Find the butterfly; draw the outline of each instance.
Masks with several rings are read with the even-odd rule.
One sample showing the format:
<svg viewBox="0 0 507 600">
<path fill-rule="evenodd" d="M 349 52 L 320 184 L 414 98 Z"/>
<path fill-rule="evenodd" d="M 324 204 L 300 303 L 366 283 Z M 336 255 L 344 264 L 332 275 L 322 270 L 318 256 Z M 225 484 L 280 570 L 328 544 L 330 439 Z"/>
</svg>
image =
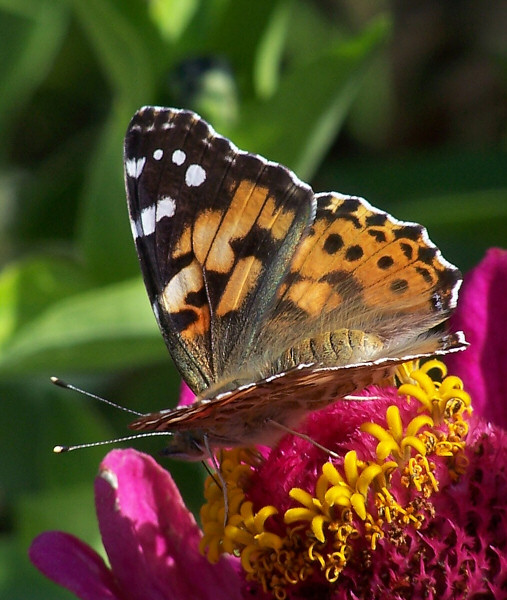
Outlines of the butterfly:
<svg viewBox="0 0 507 600">
<path fill-rule="evenodd" d="M 317 194 L 286 167 L 238 148 L 192 111 L 146 106 L 135 114 L 126 133 L 124 156 L 126 189 L 132 231 L 149 299 L 169 351 L 181 375 L 197 397 L 191 405 L 141 415 L 129 426 L 136 431 L 171 431 L 166 453 L 188 459 L 201 459 L 217 448 L 276 443 L 286 428 L 295 428 L 306 414 L 391 376 L 396 366 L 408 360 L 460 350 L 467 345 L 461 333 L 446 333 L 445 323 L 456 304 L 461 278 L 460 272 L 443 258 L 421 225 L 399 221 L 360 198 L 331 192 Z"/>
</svg>

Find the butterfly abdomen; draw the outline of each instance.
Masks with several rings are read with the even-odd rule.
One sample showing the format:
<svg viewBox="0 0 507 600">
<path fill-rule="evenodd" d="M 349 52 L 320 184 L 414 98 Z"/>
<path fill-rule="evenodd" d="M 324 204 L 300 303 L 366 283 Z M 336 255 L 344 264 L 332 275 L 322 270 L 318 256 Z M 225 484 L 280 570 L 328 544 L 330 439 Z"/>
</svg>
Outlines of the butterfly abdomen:
<svg viewBox="0 0 507 600">
<path fill-rule="evenodd" d="M 328 332 L 307 338 L 289 349 L 278 359 L 276 367 L 277 372 L 284 371 L 303 363 L 312 363 L 324 366 L 337 366 L 362 362 L 374 359 L 384 347 L 384 343 L 379 336 L 354 329 L 341 328 L 335 331 Z"/>
</svg>

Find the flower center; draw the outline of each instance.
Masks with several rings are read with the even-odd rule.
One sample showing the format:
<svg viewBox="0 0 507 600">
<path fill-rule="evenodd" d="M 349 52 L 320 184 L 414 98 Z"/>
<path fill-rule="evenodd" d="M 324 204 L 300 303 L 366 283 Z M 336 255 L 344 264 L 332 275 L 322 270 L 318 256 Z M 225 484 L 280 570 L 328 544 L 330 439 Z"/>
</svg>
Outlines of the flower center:
<svg viewBox="0 0 507 600">
<path fill-rule="evenodd" d="M 200 511 L 204 534 L 199 549 L 212 562 L 216 562 L 224 552 L 239 557 L 248 582 L 259 586 L 279 600 L 286 598 L 294 586 L 303 586 L 308 582 L 335 585 L 352 562 L 374 554 L 380 546 L 403 544 L 408 529 L 417 530 L 435 513 L 430 499 L 442 486 L 456 481 L 466 471 L 465 442 L 468 431 L 467 419 L 471 413 L 470 398 L 458 377 L 448 376 L 444 364 L 433 359 L 421 365 L 404 365 L 399 371 L 399 400 L 388 406 L 382 418 L 374 411 L 375 420 L 363 422 L 349 439 L 350 450 L 342 452 L 343 460 L 326 456 L 312 485 L 292 488 L 284 498 L 272 498 L 273 503 L 261 506 L 250 497 L 252 483 L 260 469 L 268 470 L 270 457 L 265 460 L 256 451 L 243 449 L 224 451 L 219 457 L 223 479 L 227 482 L 229 513 L 224 527 L 224 493 L 213 478 L 208 477 L 205 487 L 206 502 Z"/>
</svg>

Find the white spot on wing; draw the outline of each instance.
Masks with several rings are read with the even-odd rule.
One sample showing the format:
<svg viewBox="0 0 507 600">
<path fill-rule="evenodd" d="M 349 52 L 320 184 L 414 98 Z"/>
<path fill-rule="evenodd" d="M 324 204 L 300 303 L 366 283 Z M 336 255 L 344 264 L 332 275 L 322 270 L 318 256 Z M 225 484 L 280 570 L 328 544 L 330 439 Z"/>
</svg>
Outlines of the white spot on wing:
<svg viewBox="0 0 507 600">
<path fill-rule="evenodd" d="M 155 219 L 156 209 L 155 205 L 153 205 L 143 209 L 141 213 L 141 221 L 143 233 L 146 236 L 152 234 L 155 230 Z"/>
<path fill-rule="evenodd" d="M 159 148 L 153 152 L 153 158 L 158 161 L 163 157 L 163 150 Z"/>
<path fill-rule="evenodd" d="M 158 223 L 162 218 L 167 217 L 172 217 L 175 212 L 176 204 L 174 200 L 170 196 L 167 196 L 160 198 L 157 204 L 156 213 L 156 219 Z"/>
<path fill-rule="evenodd" d="M 126 159 L 125 163 L 125 167 L 126 171 L 129 176 L 137 179 L 141 174 L 143 169 L 146 162 L 146 157 L 142 157 L 138 159 L 132 158 L 134 159 Z"/>
<path fill-rule="evenodd" d="M 152 307 L 153 312 L 158 323 L 160 323 L 160 314 L 158 304 L 155 300 L 155 302 L 153 302 Z"/>
<path fill-rule="evenodd" d="M 134 219 L 130 219 L 131 231 L 132 229 L 132 235 L 134 239 L 135 240 L 142 235 L 142 233 L 139 229 L 139 225 L 138 224 Z"/>
<path fill-rule="evenodd" d="M 196 187 L 201 185 L 205 181 L 206 177 L 206 172 L 201 166 L 196 164 L 191 164 L 188 168 L 186 172 L 185 179 L 186 184 L 190 187 Z"/>
<path fill-rule="evenodd" d="M 172 162 L 178 166 L 182 165 L 186 158 L 186 154 L 182 150 L 178 149 L 173 152 L 172 157 Z"/>
</svg>

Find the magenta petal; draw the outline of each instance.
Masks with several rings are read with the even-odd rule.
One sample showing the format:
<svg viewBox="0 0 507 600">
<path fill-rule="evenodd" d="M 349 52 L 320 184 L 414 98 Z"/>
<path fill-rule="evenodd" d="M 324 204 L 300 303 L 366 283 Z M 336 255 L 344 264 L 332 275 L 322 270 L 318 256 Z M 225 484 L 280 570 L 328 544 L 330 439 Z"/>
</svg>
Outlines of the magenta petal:
<svg viewBox="0 0 507 600">
<path fill-rule="evenodd" d="M 100 474 L 96 481 L 96 495 L 97 511 L 103 542 L 110 560 L 112 569 L 122 590 L 128 591 L 128 597 L 134 600 L 152 600 L 198 598 L 214 600 L 240 598 L 240 580 L 233 565 L 225 559 L 213 566 L 199 554 L 198 547 L 201 533 L 193 517 L 184 505 L 178 490 L 167 471 L 161 468 L 151 457 L 132 450 L 115 450 L 108 454 L 102 463 Z"/>
<path fill-rule="evenodd" d="M 56 531 L 42 533 L 32 543 L 29 550 L 29 557 L 33 564 L 45 575 L 53 581 L 69 590 L 82 600 L 121 600 L 125 597 L 118 590 L 111 572 L 98 554 L 78 538 L 66 533 Z"/>
<path fill-rule="evenodd" d="M 456 374 L 464 381 L 466 390 L 471 394 L 474 409 L 487 420 L 507 428 L 507 406 L 505 388 L 505 377 L 507 370 L 507 251 L 496 248 L 489 250 L 482 262 L 466 276 L 456 312 L 452 319 L 452 327 L 456 330 L 463 329 L 470 346 L 467 350 L 448 357 L 447 363 L 451 374 Z"/>
<path fill-rule="evenodd" d="M 195 395 L 186 383 L 182 380 L 180 387 L 180 393 L 179 397 L 178 406 L 188 405 L 191 404 L 195 401 L 196 397 Z"/>
</svg>

